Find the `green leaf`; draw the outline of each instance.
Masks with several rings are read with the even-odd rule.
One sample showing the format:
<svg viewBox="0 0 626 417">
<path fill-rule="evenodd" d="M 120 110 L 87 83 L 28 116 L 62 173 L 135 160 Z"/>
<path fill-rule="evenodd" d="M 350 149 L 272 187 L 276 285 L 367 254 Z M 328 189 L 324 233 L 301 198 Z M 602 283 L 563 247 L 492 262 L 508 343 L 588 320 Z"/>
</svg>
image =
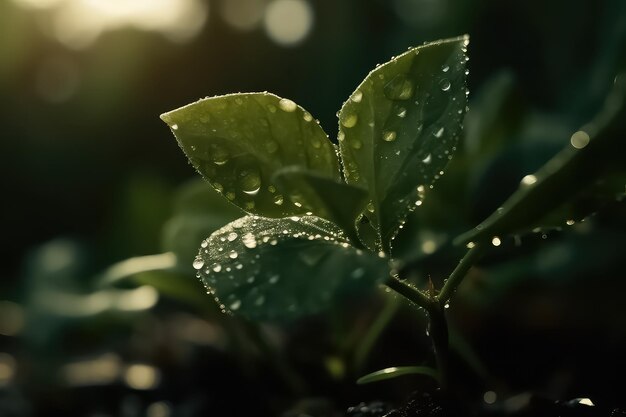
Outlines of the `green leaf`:
<svg viewBox="0 0 626 417">
<path fill-rule="evenodd" d="M 170 126 L 180 145 L 192 164 L 215 189 L 224 194 L 226 198 L 249 213 L 276 218 L 316 211 L 300 194 L 298 189 L 289 189 L 283 194 L 278 193 L 272 179 L 275 172 L 284 167 L 293 165 L 305 168 L 323 177 L 340 180 L 339 166 L 335 148 L 319 125 L 310 114 L 290 100 L 266 93 L 233 94 L 203 99 L 181 108 L 162 115 L 162 119 Z"/>
<path fill-rule="evenodd" d="M 624 165 L 626 154 L 623 137 L 626 130 L 626 74 L 616 77 L 614 89 L 608 97 L 603 108 L 593 121 L 589 123 L 573 134 L 568 145 L 536 172 L 523 178 L 517 191 L 494 213 L 474 229 L 467 232 L 455 239 L 456 244 L 487 240 L 493 237 L 529 231 L 535 228 L 553 224 L 560 217 L 560 225 L 571 224 L 608 201 L 624 198 L 626 172 Z M 568 216 L 580 216 L 575 219 Z"/>
<path fill-rule="evenodd" d="M 277 172 L 274 178 L 279 190 L 298 189 L 307 201 L 311 202 L 312 206 L 316 208 L 315 213 L 320 217 L 330 220 L 342 228 L 354 246 L 360 246 L 361 243 L 356 233 L 355 221 L 364 209 L 368 199 L 368 194 L 365 189 L 349 185 L 344 182 L 326 178 L 297 167 L 287 167 Z"/>
<path fill-rule="evenodd" d="M 276 219 L 248 216 L 231 223 L 213 234 L 204 242 L 194 263 L 198 276 L 224 309 L 254 319 L 287 320 L 306 314 L 316 313 L 345 297 L 354 297 L 365 291 L 371 291 L 376 284 L 388 276 L 387 260 L 350 246 L 343 232 L 335 225 L 321 218 L 310 216 Z"/>
<path fill-rule="evenodd" d="M 371 203 L 365 213 L 378 233 L 378 244 L 383 250 L 388 251 L 392 240 L 406 217 L 424 197 L 424 192 L 440 177 L 454 150 L 461 132 L 463 116 L 466 110 L 467 92 L 465 85 L 468 36 L 431 43 L 412 49 L 373 70 L 345 103 L 339 114 L 340 123 L 339 142 L 347 182 L 367 188 L 370 195 Z"/>
<path fill-rule="evenodd" d="M 96 280 L 98 286 L 105 287 L 115 285 L 119 282 L 127 279 L 127 278 L 137 274 L 154 271 L 176 271 L 178 265 L 176 255 L 170 251 L 166 253 L 129 258 L 111 265 L 100 274 Z"/>
<path fill-rule="evenodd" d="M 424 366 L 406 366 L 404 367 L 392 367 L 383 369 L 369 374 L 362 377 L 357 380 L 357 384 L 364 384 L 386 380 L 406 375 L 416 375 L 414 374 L 429 376 L 439 382 L 439 376 L 438 371 L 432 368 Z"/>
<path fill-rule="evenodd" d="M 368 217 L 363 214 L 365 213 L 360 213 L 355 223 L 357 235 L 360 240 L 366 247 L 372 251 L 378 251 L 379 243 L 378 233 L 377 229 L 373 226 Z"/>
<path fill-rule="evenodd" d="M 199 308 L 205 307 L 204 299 L 201 285 L 189 274 L 188 269 L 192 269 L 191 264 L 181 264 L 180 259 L 172 252 L 135 257 L 118 262 L 110 266 L 97 276 L 95 281 L 99 289 L 109 289 L 113 287 L 122 286 L 126 287 L 130 284 L 134 286 L 148 285 L 155 288 L 161 294 Z"/>
</svg>

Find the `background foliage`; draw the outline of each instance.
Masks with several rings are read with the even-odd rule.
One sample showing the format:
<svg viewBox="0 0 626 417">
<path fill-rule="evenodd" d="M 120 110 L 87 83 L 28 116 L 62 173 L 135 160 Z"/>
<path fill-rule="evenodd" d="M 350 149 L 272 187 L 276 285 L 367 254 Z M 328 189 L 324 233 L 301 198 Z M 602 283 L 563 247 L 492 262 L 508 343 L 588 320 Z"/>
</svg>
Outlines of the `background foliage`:
<svg viewBox="0 0 626 417">
<path fill-rule="evenodd" d="M 459 257 L 451 241 L 489 216 L 517 187 L 521 178 L 538 168 L 570 141 L 570 135 L 596 114 L 617 72 L 626 68 L 626 5 L 620 0 L 498 2 L 485 0 L 318 1 L 306 3 L 313 19 L 310 32 L 296 45 L 273 33 L 269 10 L 279 1 L 181 1 L 205 21 L 170 12 L 171 26 L 139 23 L 127 16 L 121 24 L 106 23 L 99 38 L 78 25 L 72 33 L 71 5 L 79 0 L 40 1 L 15 0 L 0 2 L 0 95 L 2 215 L 6 225 L 1 243 L 0 318 L 0 415 L 127 415 L 195 415 L 205 410 L 228 410 L 235 415 L 254 408 L 258 414 L 275 415 L 286 409 L 344 407 L 372 398 L 399 400 L 423 381 L 409 378 L 369 388 L 355 388 L 354 381 L 366 372 L 388 366 L 420 364 L 430 354 L 419 312 L 386 294 L 284 327 L 266 325 L 259 328 L 221 314 L 194 278 L 191 265 L 198 243 L 215 229 L 241 215 L 227 204 L 207 214 L 216 197 L 188 180 L 196 175 L 157 115 L 202 97 L 241 91 L 270 91 L 293 100 L 315 115 L 333 139 L 337 133 L 336 111 L 374 65 L 424 41 L 470 33 L 470 107 L 459 151 L 432 194 L 431 201 L 408 222 L 397 244 L 406 256 L 421 258 L 419 284 L 443 279 Z M 503 395 L 532 389 L 557 398 L 583 396 L 614 402 L 624 397 L 620 379 L 626 367 L 621 354 L 626 344 L 623 302 L 624 206 L 616 204 L 584 223 L 501 242 L 459 290 L 459 303 L 450 311 L 454 325 L 475 350 L 470 355 L 484 382 L 465 366 L 468 380 L 478 393 L 492 389 Z M 120 275 L 111 265 L 129 258 L 167 252 L 180 253 L 185 261 L 173 264 L 166 258 L 150 258 L 161 271 L 135 275 L 113 287 L 99 284 Z M 396 317 L 376 340 L 368 330 L 379 314 Z M 164 297 L 141 283 L 154 282 Z"/>
</svg>

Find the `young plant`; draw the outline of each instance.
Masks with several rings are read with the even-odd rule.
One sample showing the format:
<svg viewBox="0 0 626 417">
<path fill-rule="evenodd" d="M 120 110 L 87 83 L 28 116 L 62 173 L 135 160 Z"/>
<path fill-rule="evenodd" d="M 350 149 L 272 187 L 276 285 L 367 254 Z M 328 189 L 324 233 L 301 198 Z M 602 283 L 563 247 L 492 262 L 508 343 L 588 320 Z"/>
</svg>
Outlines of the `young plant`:
<svg viewBox="0 0 626 417">
<path fill-rule="evenodd" d="M 421 206 L 455 152 L 467 106 L 467 35 L 414 47 L 370 72 L 339 111 L 338 146 L 332 143 L 312 115 L 294 102 L 269 93 L 240 93 L 203 99 L 160 116 L 172 130 L 190 162 L 212 187 L 248 214 L 219 229 L 202 242 L 193 264 L 198 276 L 223 309 L 254 320 L 286 320 L 320 311 L 348 297 L 355 297 L 384 284 L 426 310 L 439 370 L 422 367 L 390 368 L 363 378 L 363 383 L 412 372 L 436 377 L 444 388 L 448 382 L 447 356 L 448 342 L 445 307 L 461 280 L 492 240 L 544 226 L 548 218 L 559 224 L 575 220 L 567 202 L 575 202 L 583 191 L 597 190 L 598 181 L 618 175 L 617 188 L 604 187 L 600 194 L 611 199 L 624 190 L 622 158 L 614 153 L 616 121 L 624 120 L 624 81 L 619 79 L 610 106 L 575 141 L 537 173 L 523 181 L 519 190 L 487 222 L 457 239 L 470 248 L 441 288 L 423 291 L 406 282 L 416 262 L 396 257 L 393 242 L 410 213 Z M 583 182 L 570 178 L 580 164 L 590 167 Z M 606 165 L 592 169 L 592 162 L 599 152 L 605 154 Z M 576 219 L 589 213 L 578 213 Z"/>
</svg>

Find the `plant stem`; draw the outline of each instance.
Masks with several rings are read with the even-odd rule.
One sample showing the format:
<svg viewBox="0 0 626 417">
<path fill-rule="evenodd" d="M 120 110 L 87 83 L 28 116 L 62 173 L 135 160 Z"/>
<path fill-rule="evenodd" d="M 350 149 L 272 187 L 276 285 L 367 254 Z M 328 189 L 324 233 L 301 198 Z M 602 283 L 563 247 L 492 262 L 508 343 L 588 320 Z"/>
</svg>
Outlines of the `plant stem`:
<svg viewBox="0 0 626 417">
<path fill-rule="evenodd" d="M 449 354 L 449 339 L 447 321 L 445 315 L 444 307 L 438 303 L 433 303 L 431 308 L 428 310 L 429 322 L 428 333 L 432 340 L 439 375 L 440 385 L 443 390 L 448 390 L 450 381 L 449 374 L 448 358 Z"/>
<path fill-rule="evenodd" d="M 476 243 L 472 248 L 468 250 L 457 266 L 446 281 L 437 298 L 440 305 L 445 305 L 449 300 L 470 269 L 478 258 L 483 254 L 483 243 Z"/>
<path fill-rule="evenodd" d="M 422 307 L 427 311 L 429 319 L 429 334 L 432 340 L 435 355 L 442 389 L 448 390 L 450 383 L 450 373 L 448 364 L 449 344 L 449 337 L 447 321 L 445 315 L 445 306 L 474 263 L 482 255 L 484 244 L 477 243 L 469 249 L 446 281 L 440 293 L 436 296 L 426 294 L 408 283 L 395 277 L 390 277 L 385 284 L 409 300 Z M 401 276 L 406 276 L 413 268 L 413 264 L 409 263 L 400 269 Z"/>
<path fill-rule="evenodd" d="M 395 277 L 390 277 L 385 284 L 406 298 L 425 309 L 429 318 L 428 333 L 432 341 L 439 373 L 439 379 L 442 389 L 447 389 L 448 383 L 448 331 L 443 306 L 439 302 L 436 297 L 431 297 L 407 283 Z"/>
<path fill-rule="evenodd" d="M 432 301 L 428 296 L 418 289 L 414 287 L 406 282 L 395 277 L 390 277 L 385 283 L 385 285 L 392 289 L 407 299 L 428 311 L 431 307 Z"/>
</svg>

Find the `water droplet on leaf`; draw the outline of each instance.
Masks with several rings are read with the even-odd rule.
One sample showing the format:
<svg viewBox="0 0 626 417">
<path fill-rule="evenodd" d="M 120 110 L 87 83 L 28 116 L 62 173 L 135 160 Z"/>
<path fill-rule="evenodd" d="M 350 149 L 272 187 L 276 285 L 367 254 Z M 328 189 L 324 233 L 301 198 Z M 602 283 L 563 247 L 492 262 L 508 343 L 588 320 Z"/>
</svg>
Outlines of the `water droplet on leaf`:
<svg viewBox="0 0 626 417">
<path fill-rule="evenodd" d="M 590 142 L 590 138 L 588 134 L 586 132 L 582 131 L 577 131 L 571 136 L 570 141 L 571 145 L 575 148 L 578 149 L 582 149 L 586 147 L 589 143 Z"/>
<path fill-rule="evenodd" d="M 354 139 L 350 141 L 350 145 L 353 146 L 351 147 L 357 150 L 361 148 L 362 147 L 362 143 L 361 141 L 357 139 Z"/>
<path fill-rule="evenodd" d="M 200 257 L 196 257 L 193 262 L 193 265 L 194 269 L 199 270 L 204 266 L 204 262 Z"/>
<path fill-rule="evenodd" d="M 256 247 L 257 245 L 256 239 L 252 233 L 247 233 L 242 237 L 242 241 L 244 245 L 244 246 L 251 249 Z"/>
<path fill-rule="evenodd" d="M 225 148 L 221 146 L 216 144 L 212 144 L 209 149 L 210 159 L 211 157 L 212 162 L 219 166 L 223 165 L 227 163 L 229 159 L 229 152 Z"/>
<path fill-rule="evenodd" d="M 535 184 L 537 180 L 536 176 L 532 175 L 526 175 L 526 176 L 522 178 L 521 183 L 522 185 L 529 186 Z"/>
<path fill-rule="evenodd" d="M 387 131 L 383 133 L 383 140 L 387 142 L 393 142 L 396 138 L 397 135 L 395 131 Z"/>
<path fill-rule="evenodd" d="M 259 192 L 261 185 L 261 179 L 259 174 L 257 170 L 251 171 L 247 171 L 242 171 L 243 175 L 239 182 L 243 192 L 249 195 L 255 195 Z"/>
<path fill-rule="evenodd" d="M 283 98 L 278 102 L 280 109 L 286 112 L 293 112 L 295 111 L 297 107 L 296 103 L 291 100 Z"/>
<path fill-rule="evenodd" d="M 342 125 L 348 128 L 352 128 L 356 125 L 358 120 L 358 116 L 355 114 L 349 114 L 351 115 L 346 115 L 341 121 Z"/>
</svg>

